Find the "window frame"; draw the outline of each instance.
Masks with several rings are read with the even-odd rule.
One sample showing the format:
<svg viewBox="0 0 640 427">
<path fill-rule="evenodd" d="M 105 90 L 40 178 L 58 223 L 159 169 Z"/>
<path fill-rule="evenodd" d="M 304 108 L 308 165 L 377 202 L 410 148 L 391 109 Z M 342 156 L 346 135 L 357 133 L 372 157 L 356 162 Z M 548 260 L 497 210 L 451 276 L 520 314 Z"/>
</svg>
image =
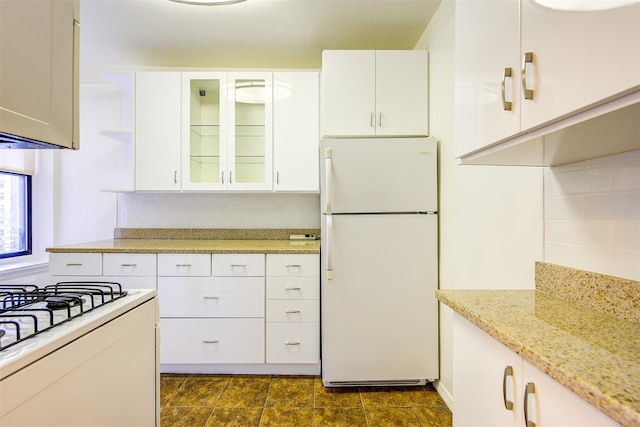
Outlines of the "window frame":
<svg viewBox="0 0 640 427">
<path fill-rule="evenodd" d="M 25 181 L 25 189 L 22 195 L 25 201 L 25 226 L 24 249 L 19 251 L 14 252 L 0 253 L 0 260 L 24 256 L 28 256 L 33 254 L 33 176 L 28 173 L 23 173 L 4 169 L 0 169 L 0 174 L 5 175 L 10 175 L 22 177 Z"/>
</svg>

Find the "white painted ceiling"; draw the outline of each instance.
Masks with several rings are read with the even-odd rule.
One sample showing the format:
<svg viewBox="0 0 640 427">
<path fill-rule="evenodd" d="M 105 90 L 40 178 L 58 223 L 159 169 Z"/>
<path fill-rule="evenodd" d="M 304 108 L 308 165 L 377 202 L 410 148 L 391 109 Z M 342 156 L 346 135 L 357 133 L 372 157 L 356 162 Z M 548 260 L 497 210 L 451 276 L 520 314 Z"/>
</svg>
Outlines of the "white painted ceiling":
<svg viewBox="0 0 640 427">
<path fill-rule="evenodd" d="M 321 69 L 321 50 L 328 49 L 413 49 L 442 0 L 249 0 L 239 4 L 223 6 L 192 6 L 164 0 L 80 0 L 81 52 L 81 65 L 87 69 L 99 67 L 172 68 L 302 68 Z"/>
</svg>

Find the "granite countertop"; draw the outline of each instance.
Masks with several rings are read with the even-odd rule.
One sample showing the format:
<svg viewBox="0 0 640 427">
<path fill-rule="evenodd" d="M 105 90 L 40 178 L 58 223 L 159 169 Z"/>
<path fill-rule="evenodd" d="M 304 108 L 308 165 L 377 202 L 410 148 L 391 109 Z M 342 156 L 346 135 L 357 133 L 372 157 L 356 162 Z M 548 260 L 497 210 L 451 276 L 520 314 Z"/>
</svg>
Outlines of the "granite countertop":
<svg viewBox="0 0 640 427">
<path fill-rule="evenodd" d="M 289 236 L 293 234 L 311 234 L 318 237 L 320 230 L 316 229 L 165 229 L 149 228 L 129 229 L 114 229 L 114 239 L 89 242 L 46 248 L 47 252 L 58 253 L 76 253 L 83 252 L 106 253 L 275 253 L 301 253 L 318 254 L 320 250 L 320 240 L 290 240 Z"/>
<path fill-rule="evenodd" d="M 548 375 L 614 420 L 626 426 L 640 425 L 640 326 L 637 322 L 622 318 L 589 307 L 585 307 L 539 290 L 437 290 L 436 298 Z"/>
</svg>

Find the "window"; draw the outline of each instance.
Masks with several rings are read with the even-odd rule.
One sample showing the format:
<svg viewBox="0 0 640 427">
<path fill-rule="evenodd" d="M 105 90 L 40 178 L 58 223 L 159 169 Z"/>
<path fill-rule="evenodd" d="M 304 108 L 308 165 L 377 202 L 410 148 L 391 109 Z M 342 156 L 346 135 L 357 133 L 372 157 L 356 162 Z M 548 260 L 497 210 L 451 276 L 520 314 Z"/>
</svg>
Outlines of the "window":
<svg viewBox="0 0 640 427">
<path fill-rule="evenodd" d="M 31 176 L 12 172 L 0 171 L 0 258 L 6 258 L 24 255 L 32 254 L 32 221 Z"/>
</svg>

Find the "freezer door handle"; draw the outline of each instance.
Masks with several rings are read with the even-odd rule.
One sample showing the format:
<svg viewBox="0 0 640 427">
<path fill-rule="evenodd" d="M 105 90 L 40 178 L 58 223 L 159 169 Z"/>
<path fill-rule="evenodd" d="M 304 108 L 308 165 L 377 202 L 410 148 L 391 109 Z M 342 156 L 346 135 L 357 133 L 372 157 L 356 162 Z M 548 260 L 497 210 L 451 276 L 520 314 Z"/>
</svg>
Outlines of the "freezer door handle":
<svg viewBox="0 0 640 427">
<path fill-rule="evenodd" d="M 332 164 L 332 148 L 325 148 L 325 183 L 324 190 L 325 201 L 324 212 L 330 214 L 332 209 L 331 204 L 331 186 Z"/>
<path fill-rule="evenodd" d="M 326 269 L 326 280 L 333 280 L 333 272 L 332 249 L 332 238 L 333 230 L 332 219 L 332 215 L 328 214 L 330 215 L 326 215 L 326 228 L 327 226 L 326 235 L 326 264 L 327 262 Z"/>
</svg>

